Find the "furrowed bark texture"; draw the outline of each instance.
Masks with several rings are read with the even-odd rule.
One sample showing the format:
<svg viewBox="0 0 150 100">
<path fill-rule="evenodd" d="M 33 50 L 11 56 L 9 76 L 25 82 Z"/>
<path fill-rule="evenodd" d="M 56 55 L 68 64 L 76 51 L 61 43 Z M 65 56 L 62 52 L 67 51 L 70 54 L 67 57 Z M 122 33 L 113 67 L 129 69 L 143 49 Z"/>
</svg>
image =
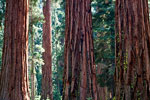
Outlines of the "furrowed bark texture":
<svg viewBox="0 0 150 100">
<path fill-rule="evenodd" d="M 4 39 L 3 51 L 2 64 L 1 76 L 0 87 L 0 100 L 29 100 L 28 77 L 28 67 L 27 69 L 28 63 L 27 64 L 28 52 L 28 4 L 29 6 L 28 0 L 6 0 L 6 13 L 5 20 Z"/>
<path fill-rule="evenodd" d="M 96 77 L 95 65 L 94 58 L 93 48 L 92 29 L 92 25 L 91 4 L 91 0 L 66 0 L 66 24 L 65 43 L 65 61 L 64 72 L 63 83 L 64 87 L 63 92 L 63 100 L 85 100 L 88 98 L 92 98 L 92 100 L 98 100 L 97 92 Z"/>
<path fill-rule="evenodd" d="M 116 70 L 115 74 L 116 86 L 116 100 L 150 100 L 150 49 L 150 38 L 149 19 L 148 4 L 148 0 L 116 0 L 116 51 Z"/>
<path fill-rule="evenodd" d="M 41 100 L 47 100 L 48 97 L 51 100 L 53 100 L 52 85 L 52 64 L 51 49 L 51 22 L 50 7 L 51 1 L 49 0 L 47 0 L 44 2 L 43 11 L 45 19 L 45 23 L 43 25 L 43 47 L 45 50 L 45 52 L 43 54 L 44 66 L 43 64 L 42 71 L 42 89 Z"/>
</svg>

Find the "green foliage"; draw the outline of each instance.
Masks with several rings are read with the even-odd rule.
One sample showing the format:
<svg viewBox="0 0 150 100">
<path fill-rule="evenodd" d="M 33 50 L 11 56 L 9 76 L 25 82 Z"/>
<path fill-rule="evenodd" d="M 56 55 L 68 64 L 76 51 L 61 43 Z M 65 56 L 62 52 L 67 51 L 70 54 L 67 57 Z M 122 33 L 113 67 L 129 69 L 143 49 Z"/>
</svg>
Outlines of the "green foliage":
<svg viewBox="0 0 150 100">
<path fill-rule="evenodd" d="M 36 80 L 35 80 L 37 84 L 35 84 L 36 86 L 36 97 L 38 97 L 41 93 L 41 89 L 42 73 L 42 66 L 44 63 L 42 58 L 42 54 L 44 51 L 44 49 L 42 47 L 42 29 L 43 31 L 42 27 L 43 19 L 44 19 L 42 11 L 42 1 L 40 0 L 31 0 L 30 4 L 29 19 L 29 23 L 30 21 L 29 26 L 29 59 L 28 57 L 29 65 L 29 69 L 31 73 L 33 70 L 36 77 Z M 33 35 L 33 40 L 34 44 L 33 51 L 34 51 L 33 53 L 31 52 L 32 46 L 32 37 Z M 34 66 L 35 68 L 33 69 L 31 68 L 32 58 L 34 62 Z M 30 88 L 31 86 L 31 79 L 30 81 Z M 30 78 L 30 72 L 29 74 L 29 80 Z M 36 98 L 36 100 L 41 100 L 37 98 Z M 32 57 L 33 55 L 33 59 Z"/>
<path fill-rule="evenodd" d="M 3 37 L 4 29 L 4 25 L 2 24 L 0 31 L 0 68 L 1 70 L 2 62 L 2 53 L 3 41 Z"/>
<path fill-rule="evenodd" d="M 6 0 L 0 0 L 0 29 L 2 29 L 2 26 L 4 22 L 5 12 L 6 4 Z"/>
<path fill-rule="evenodd" d="M 116 100 L 115 96 L 114 98 L 113 96 L 113 100 Z"/>
<path fill-rule="evenodd" d="M 53 63 L 52 61 L 53 69 L 53 89 L 54 89 L 53 93 L 55 100 L 61 100 L 61 97 L 63 88 L 62 84 L 63 74 L 64 56 L 64 37 L 65 21 L 65 15 L 64 6 L 64 2 L 61 1 L 63 0 L 60 0 L 56 2 L 53 2 L 52 7 L 52 30 L 53 28 L 52 33 L 52 53 L 53 57 L 52 55 Z"/>
<path fill-rule="evenodd" d="M 4 22 L 5 16 L 4 18 L 5 14 L 5 8 L 6 6 L 5 5 L 6 1 L 5 0 L 1 0 L 0 3 L 0 68 L 1 70 L 2 62 L 2 53 L 3 41 L 4 27 Z"/>
<path fill-rule="evenodd" d="M 88 97 L 90 98 L 87 98 L 87 100 L 92 100 L 92 97 Z"/>
<path fill-rule="evenodd" d="M 96 0 L 96 1 L 92 3 L 93 11 L 92 9 L 93 13 L 93 27 L 94 37 L 94 41 L 96 60 L 97 63 L 100 62 L 108 64 L 113 62 L 115 57 L 114 51 L 115 47 L 115 39 L 114 22 L 114 3 L 110 0 L 109 1 L 108 3 L 105 3 L 105 0 Z"/>
<path fill-rule="evenodd" d="M 114 82 L 113 77 L 115 69 L 115 38 L 114 21 L 114 2 L 112 0 L 108 0 L 108 2 L 107 2 L 104 0 L 93 0 L 92 4 L 93 20 L 93 31 L 95 55 L 96 64 L 101 63 L 105 64 L 108 67 L 102 68 L 102 74 L 98 75 L 98 81 L 102 87 L 107 86 L 111 89 L 114 87 Z"/>
<path fill-rule="evenodd" d="M 38 5 L 39 1 L 42 1 L 40 0 L 30 0 L 30 4 L 31 6 L 29 7 Z"/>
</svg>

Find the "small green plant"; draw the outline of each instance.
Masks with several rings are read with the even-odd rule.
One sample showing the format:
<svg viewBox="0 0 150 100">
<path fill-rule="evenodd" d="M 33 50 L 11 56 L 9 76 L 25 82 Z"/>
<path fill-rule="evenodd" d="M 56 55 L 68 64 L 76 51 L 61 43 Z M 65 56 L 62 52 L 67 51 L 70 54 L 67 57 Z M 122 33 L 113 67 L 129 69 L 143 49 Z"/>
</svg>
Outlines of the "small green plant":
<svg viewBox="0 0 150 100">
<path fill-rule="evenodd" d="M 92 97 L 88 97 L 87 100 L 92 100 Z"/>
<path fill-rule="evenodd" d="M 115 96 L 114 98 L 113 96 L 113 100 L 116 100 Z"/>
</svg>

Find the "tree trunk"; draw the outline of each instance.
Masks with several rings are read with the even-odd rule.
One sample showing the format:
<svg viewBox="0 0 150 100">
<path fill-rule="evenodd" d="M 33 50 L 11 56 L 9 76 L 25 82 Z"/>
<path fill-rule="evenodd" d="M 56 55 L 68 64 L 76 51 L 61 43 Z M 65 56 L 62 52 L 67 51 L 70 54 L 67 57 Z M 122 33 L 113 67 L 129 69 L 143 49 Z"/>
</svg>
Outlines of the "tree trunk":
<svg viewBox="0 0 150 100">
<path fill-rule="evenodd" d="M 29 1 L 27 0 L 6 0 L 6 13 L 5 20 L 4 39 L 3 51 L 2 62 L 1 80 L 0 83 L 0 100 L 29 100 L 30 98 L 29 99 L 28 78 L 28 59 L 27 61 L 28 55 L 28 11 Z"/>
<path fill-rule="evenodd" d="M 65 61 L 64 72 L 63 83 L 64 87 L 63 92 L 63 100 L 85 100 L 88 98 L 92 98 L 92 100 L 98 100 L 97 95 L 96 75 L 93 48 L 92 29 L 92 25 L 91 4 L 91 0 L 66 0 L 66 25 L 65 44 Z"/>
<path fill-rule="evenodd" d="M 149 19 L 148 4 L 148 0 L 116 0 L 116 70 L 115 74 L 116 86 L 116 100 L 150 100 L 150 72 L 150 38 Z"/>
<path fill-rule="evenodd" d="M 53 100 L 52 85 L 52 64 L 51 49 L 51 22 L 50 9 L 50 5 L 51 1 L 50 0 L 46 0 L 44 3 L 43 11 L 45 19 L 45 23 L 43 25 L 43 47 L 45 50 L 45 52 L 43 54 L 44 66 L 43 64 L 42 71 L 42 89 L 41 100 L 46 100 L 48 98 L 51 100 Z"/>
</svg>

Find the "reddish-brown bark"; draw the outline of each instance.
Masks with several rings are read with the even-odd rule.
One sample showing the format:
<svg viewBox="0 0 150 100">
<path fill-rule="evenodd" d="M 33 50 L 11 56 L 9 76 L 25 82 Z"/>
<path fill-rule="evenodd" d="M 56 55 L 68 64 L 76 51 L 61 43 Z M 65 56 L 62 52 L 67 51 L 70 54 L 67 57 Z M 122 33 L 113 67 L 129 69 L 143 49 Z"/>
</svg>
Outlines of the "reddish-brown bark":
<svg viewBox="0 0 150 100">
<path fill-rule="evenodd" d="M 3 51 L 2 64 L 1 76 L 0 87 L 0 100 L 29 100 L 28 78 L 28 70 L 27 66 L 28 66 L 27 60 L 28 56 L 28 18 L 28 0 L 6 0 L 6 13 L 5 20 L 4 39 Z"/>
<path fill-rule="evenodd" d="M 116 86 L 116 100 L 150 100 L 150 63 L 149 65 L 150 59 L 150 38 L 149 19 L 148 4 L 148 0 L 116 0 L 116 51 L 116 70 L 115 74 Z"/>
<path fill-rule="evenodd" d="M 43 11 L 45 19 L 45 21 L 43 25 L 43 47 L 45 50 L 43 54 L 44 65 L 42 67 L 42 89 L 41 100 L 46 100 L 48 98 L 51 100 L 53 100 L 52 85 L 52 63 L 51 48 L 51 22 L 50 7 L 51 1 L 49 0 L 47 0 L 44 2 Z"/>
<path fill-rule="evenodd" d="M 97 95 L 96 75 L 93 48 L 92 29 L 92 25 L 91 4 L 91 0 L 66 0 L 66 25 L 65 44 L 65 61 L 64 72 L 63 83 L 64 87 L 63 92 L 63 100 L 85 100 L 88 98 L 92 98 L 92 100 L 98 100 Z"/>
</svg>

